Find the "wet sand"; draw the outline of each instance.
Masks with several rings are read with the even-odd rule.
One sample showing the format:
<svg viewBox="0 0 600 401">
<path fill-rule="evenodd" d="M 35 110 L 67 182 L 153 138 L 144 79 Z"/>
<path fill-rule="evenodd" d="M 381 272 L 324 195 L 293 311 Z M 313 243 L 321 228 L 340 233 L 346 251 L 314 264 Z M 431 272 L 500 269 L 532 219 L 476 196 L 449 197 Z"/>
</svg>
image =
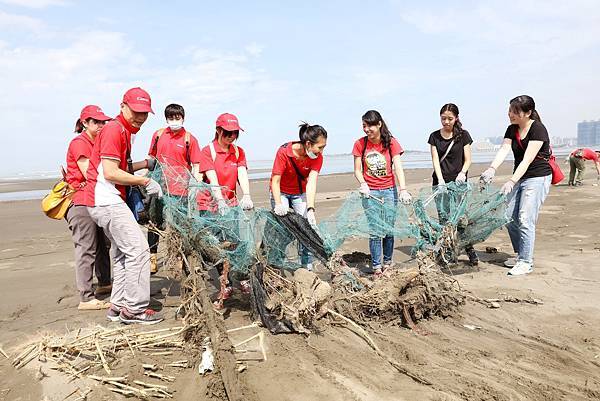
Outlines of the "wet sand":
<svg viewBox="0 0 600 401">
<path fill-rule="evenodd" d="M 481 304 L 468 302 L 455 317 L 421 322 L 418 326 L 431 334 L 424 336 L 396 325 L 374 325 L 371 334 L 385 352 L 434 380 L 432 386 L 424 386 L 397 372 L 371 351 L 364 341 L 346 329 L 334 327 L 307 339 L 300 335 L 267 336 L 269 361 L 250 365 L 241 377 L 256 399 L 265 400 L 512 400 L 600 400 L 600 237 L 597 223 L 600 219 L 600 187 L 593 186 L 595 172 L 588 168 L 586 185 L 579 188 L 553 187 L 540 215 L 535 254 L 535 272 L 525 277 L 509 277 L 501 262 L 512 252 L 506 230 L 497 231 L 487 242 L 475 246 L 482 260 L 478 269 L 463 265 L 453 273 L 463 289 L 480 298 L 530 297 L 542 300 L 542 305 L 503 302 L 499 309 L 490 309 Z M 0 221 L 4 222 L 0 235 L 0 346 L 13 357 L 21 347 L 45 333 L 61 333 L 94 324 L 108 325 L 102 311 L 78 312 L 73 269 L 73 245 L 65 222 L 47 219 L 39 210 L 39 201 L 0 202 Z M 0 400 L 61 400 L 75 387 L 56 377 L 36 380 L 34 370 L 27 368 L 17 371 L 0 354 Z M 324 217 L 336 209 L 348 191 L 357 189 L 356 180 L 349 174 L 320 177 L 316 216 Z M 193 369 L 175 382 L 176 400 L 205 399 L 202 379 Z M 431 169 L 407 170 L 409 189 L 415 194 L 419 187 L 430 184 Z M 267 180 L 251 183 L 255 206 L 267 207 Z M 248 310 L 233 310 L 224 322 L 229 328 L 249 324 Z M 394 257 L 396 264 L 411 263 L 409 255 L 410 243 L 397 241 Z M 369 252 L 365 240 L 352 240 L 344 244 L 344 252 Z M 14 190 L 47 189 L 55 180 L 45 180 Z M 94 391 L 88 400 L 121 399 L 113 394 Z M 160 274 L 152 278 L 153 294 L 167 284 Z M 168 319 L 163 325 L 173 325 L 173 308 L 164 308 Z M 497 247 L 499 253 L 485 254 L 485 246 Z M 511 167 L 507 164 L 500 169 L 500 175 L 509 173 Z M 472 175 L 477 176 L 484 166 L 473 166 Z"/>
</svg>

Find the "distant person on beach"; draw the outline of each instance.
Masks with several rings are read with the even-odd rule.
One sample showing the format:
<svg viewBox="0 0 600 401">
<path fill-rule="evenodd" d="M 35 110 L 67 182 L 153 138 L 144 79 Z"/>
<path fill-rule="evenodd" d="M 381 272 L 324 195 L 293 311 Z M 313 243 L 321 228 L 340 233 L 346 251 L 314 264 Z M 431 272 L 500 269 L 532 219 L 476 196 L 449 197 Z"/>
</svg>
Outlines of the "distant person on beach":
<svg viewBox="0 0 600 401">
<path fill-rule="evenodd" d="M 131 147 L 135 139 L 135 135 L 147 119 L 148 113 L 152 112 L 150 95 L 142 88 L 132 88 L 125 93 L 121 105 L 121 113 L 113 120 L 106 124 L 96 139 L 90 160 L 88 172 L 88 183 L 85 188 L 84 203 L 94 222 L 103 228 L 105 233 L 111 241 L 114 276 L 110 307 L 106 317 L 111 321 L 120 321 L 127 324 L 135 323 L 152 324 L 162 321 L 162 317 L 149 307 L 150 297 L 150 256 L 147 239 L 126 202 L 128 187 L 135 185 L 145 186 L 148 194 L 162 196 L 161 186 L 151 178 L 133 175 L 134 171 L 149 167 L 149 161 L 131 162 Z"/>
<path fill-rule="evenodd" d="M 386 210 L 394 210 L 399 200 L 405 204 L 409 204 L 412 198 L 406 187 L 404 172 L 401 161 L 401 155 L 405 152 L 391 133 L 379 112 L 374 110 L 369 110 L 362 117 L 363 132 L 367 135 L 355 141 L 352 153 L 354 157 L 354 174 L 360 185 L 359 192 L 364 196 L 363 203 L 368 221 L 374 227 L 378 226 L 377 221 L 381 219 L 380 208 L 370 207 L 374 202 L 382 202 Z M 369 240 L 369 244 L 373 273 L 375 278 L 379 278 L 387 268 L 391 268 L 393 261 L 394 235 L 388 234 L 383 237 L 372 235 Z M 395 219 L 395 212 L 385 214 L 386 224 L 393 227 Z M 377 231 L 373 227 L 372 231 Z"/>
<path fill-rule="evenodd" d="M 167 127 L 157 130 L 153 135 L 148 153 L 150 162 L 157 160 L 161 165 L 162 176 L 165 180 L 162 187 L 167 195 L 177 200 L 187 198 L 188 192 L 188 185 L 191 171 L 198 172 L 201 158 L 200 149 L 197 139 L 188 131 L 184 128 L 185 110 L 180 104 L 169 104 L 164 111 Z M 152 275 L 158 271 L 157 254 L 160 235 L 148 229 L 148 241 L 150 249 L 150 271 Z"/>
<path fill-rule="evenodd" d="M 598 178 L 600 181 L 600 151 L 595 151 L 588 148 L 578 148 L 569 154 L 569 160 L 570 168 L 568 186 L 579 186 L 583 185 L 583 180 L 586 167 L 585 163 L 588 159 L 594 162 L 598 174 Z"/>
<path fill-rule="evenodd" d="M 504 264 L 511 268 L 508 275 L 520 275 L 527 274 L 533 271 L 533 262 L 536 225 L 540 209 L 549 192 L 552 176 L 552 171 L 548 161 L 551 154 L 549 136 L 535 107 L 535 103 L 532 97 L 526 95 L 522 95 L 511 99 L 508 114 L 510 122 L 505 134 L 503 143 L 490 167 L 481 174 L 480 180 L 486 184 L 491 182 L 497 169 L 503 162 L 511 149 L 514 156 L 514 165 L 513 174 L 500 190 L 507 196 L 508 205 L 507 212 L 512 221 L 506 225 L 517 258 L 509 258 Z"/>
<path fill-rule="evenodd" d="M 109 244 L 102 229 L 92 220 L 84 203 L 84 187 L 86 186 L 89 161 L 96 138 L 101 129 L 110 118 L 104 114 L 100 107 L 93 105 L 83 107 L 75 126 L 75 132 L 79 134 L 70 142 L 66 158 L 67 167 L 66 180 L 76 191 L 72 199 L 72 205 L 67 212 L 65 217 L 72 235 L 75 248 L 75 263 L 76 285 L 79 292 L 80 301 L 78 306 L 78 310 L 95 310 L 108 308 L 110 303 L 96 299 L 97 295 L 110 294 L 112 288 L 109 249 Z M 95 272 L 98 283 L 95 291 L 92 284 Z"/>
<path fill-rule="evenodd" d="M 246 155 L 242 147 L 238 146 L 236 142 L 240 135 L 240 131 L 244 131 L 240 126 L 238 118 L 234 115 L 229 113 L 224 113 L 218 116 L 215 125 L 215 134 L 213 140 L 206 146 L 202 150 L 203 163 L 200 164 L 200 173 L 204 175 L 203 181 L 212 185 L 212 195 L 207 190 L 198 194 L 198 202 L 200 211 L 218 212 L 222 214 L 228 213 L 229 207 L 238 205 L 245 211 L 251 210 L 254 206 L 251 198 Z M 232 283 L 233 275 L 231 271 L 227 277 L 228 283 L 223 294 L 221 294 L 222 300 L 228 299 L 231 295 L 233 290 Z M 232 220 L 235 220 L 235 227 L 227 227 L 228 232 L 238 235 L 240 219 L 232 216 Z M 240 280 L 241 291 L 246 294 L 250 293 L 250 285 L 248 280 Z M 236 192 L 238 182 L 242 192 L 242 196 L 238 203 Z M 218 273 L 222 275 L 222 265 L 218 265 Z M 217 206 L 215 211 L 213 206 L 215 201 Z M 232 240 L 231 237 L 224 240 Z"/>
<path fill-rule="evenodd" d="M 434 171 L 432 176 L 433 180 L 432 186 L 437 186 L 439 193 L 436 199 L 436 203 L 440 224 L 446 224 L 450 206 L 450 195 L 446 187 L 446 183 L 453 182 L 460 184 L 466 184 L 468 171 L 471 164 L 471 145 L 473 141 L 468 131 L 463 128 L 459 116 L 459 109 L 455 104 L 449 103 L 441 107 L 440 114 L 442 128 L 430 134 L 428 141 L 430 147 Z M 478 256 L 471 244 L 466 249 L 470 264 L 475 267 L 478 263 Z"/>
<path fill-rule="evenodd" d="M 305 217 L 312 227 L 316 225 L 315 201 L 318 177 L 323 163 L 323 152 L 327 142 L 327 131 L 321 126 L 304 123 L 299 126 L 299 141 L 288 142 L 280 146 L 275 156 L 270 182 L 270 193 L 271 205 L 275 214 L 285 216 L 291 207 L 298 214 Z M 299 249 L 301 266 L 312 271 L 312 256 L 308 250 L 300 244 Z"/>
</svg>

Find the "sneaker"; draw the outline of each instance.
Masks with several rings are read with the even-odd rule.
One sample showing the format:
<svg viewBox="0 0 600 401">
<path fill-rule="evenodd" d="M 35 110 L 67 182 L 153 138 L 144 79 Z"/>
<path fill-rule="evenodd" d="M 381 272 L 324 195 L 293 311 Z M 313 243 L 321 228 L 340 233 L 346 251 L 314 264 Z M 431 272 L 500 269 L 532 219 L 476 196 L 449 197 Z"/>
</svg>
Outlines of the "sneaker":
<svg viewBox="0 0 600 401">
<path fill-rule="evenodd" d="M 504 266 L 507 267 L 511 268 L 515 266 L 517 262 L 516 258 L 509 258 L 504 262 Z"/>
<path fill-rule="evenodd" d="M 393 265 L 393 261 L 385 261 L 383 262 L 382 271 L 384 272 L 389 269 L 393 268 L 394 264 Z"/>
<path fill-rule="evenodd" d="M 112 284 L 107 284 L 109 285 L 98 285 L 95 291 L 95 294 L 96 296 L 101 295 L 110 294 L 112 290 Z"/>
<path fill-rule="evenodd" d="M 523 261 L 517 261 L 516 265 L 510 270 L 507 274 L 512 276 L 523 275 L 530 273 L 533 271 L 533 265 L 530 263 Z"/>
<path fill-rule="evenodd" d="M 108 309 L 111 305 L 110 303 L 105 301 L 100 300 L 93 298 L 95 299 L 93 299 L 89 301 L 81 301 L 78 306 L 78 310 L 97 310 Z"/>
<path fill-rule="evenodd" d="M 377 279 L 383 276 L 383 271 L 381 266 L 375 266 L 373 269 L 373 279 Z"/>
<path fill-rule="evenodd" d="M 243 294 L 250 294 L 251 292 L 251 287 L 249 281 L 250 280 L 243 280 L 241 281 L 240 282 L 240 289 Z"/>
<path fill-rule="evenodd" d="M 313 265 L 312 263 L 308 263 L 308 264 L 302 266 L 302 268 L 306 268 L 305 269 L 312 272 L 313 270 Z"/>
<path fill-rule="evenodd" d="M 120 308 L 116 307 L 116 306 L 111 304 L 109 308 L 106 316 L 109 321 L 113 322 L 117 322 L 121 319 L 119 319 L 120 313 Z"/>
<path fill-rule="evenodd" d="M 137 324 L 150 325 L 158 323 L 162 321 L 163 317 L 152 309 L 147 309 L 143 312 L 137 314 L 133 314 L 129 312 L 126 308 L 122 308 L 119 318 L 120 321 L 125 324 Z"/>
<path fill-rule="evenodd" d="M 224 290 L 222 295 L 222 299 L 225 300 L 229 299 L 231 296 L 233 292 L 233 288 L 230 286 L 226 286 Z"/>
<path fill-rule="evenodd" d="M 469 258 L 469 264 L 472 266 L 477 266 L 479 261 L 478 255 L 477 254 L 474 248 L 471 248 L 467 250 L 468 260 Z"/>
<path fill-rule="evenodd" d="M 157 258 L 157 254 L 151 253 L 150 256 L 150 271 L 151 275 L 156 274 L 158 271 Z"/>
</svg>

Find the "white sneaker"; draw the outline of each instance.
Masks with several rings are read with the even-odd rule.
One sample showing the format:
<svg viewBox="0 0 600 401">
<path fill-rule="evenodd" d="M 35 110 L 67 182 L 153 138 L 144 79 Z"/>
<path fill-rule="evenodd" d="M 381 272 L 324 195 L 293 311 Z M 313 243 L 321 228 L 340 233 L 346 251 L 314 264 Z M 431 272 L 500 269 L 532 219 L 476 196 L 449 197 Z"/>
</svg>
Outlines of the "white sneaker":
<svg viewBox="0 0 600 401">
<path fill-rule="evenodd" d="M 518 261 L 515 265 L 507 274 L 512 276 L 523 275 L 530 273 L 533 271 L 533 265 L 530 263 L 523 261 Z"/>
<path fill-rule="evenodd" d="M 513 267 L 517 264 L 517 262 L 516 258 L 509 258 L 504 262 L 504 266 L 512 268 Z"/>
<path fill-rule="evenodd" d="M 312 263 L 308 263 L 308 264 L 302 266 L 302 268 L 304 268 L 309 271 L 312 272 L 313 270 L 313 265 Z"/>
</svg>

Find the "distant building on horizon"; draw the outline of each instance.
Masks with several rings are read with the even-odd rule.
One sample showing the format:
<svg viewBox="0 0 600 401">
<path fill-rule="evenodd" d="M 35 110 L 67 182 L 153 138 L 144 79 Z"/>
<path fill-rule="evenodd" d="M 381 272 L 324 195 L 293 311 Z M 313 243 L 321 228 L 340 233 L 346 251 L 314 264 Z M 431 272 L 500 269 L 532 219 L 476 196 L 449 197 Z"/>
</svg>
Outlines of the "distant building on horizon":
<svg viewBox="0 0 600 401">
<path fill-rule="evenodd" d="M 585 121 L 577 123 L 577 146 L 595 145 L 600 144 L 600 119 L 595 121 Z"/>
</svg>

